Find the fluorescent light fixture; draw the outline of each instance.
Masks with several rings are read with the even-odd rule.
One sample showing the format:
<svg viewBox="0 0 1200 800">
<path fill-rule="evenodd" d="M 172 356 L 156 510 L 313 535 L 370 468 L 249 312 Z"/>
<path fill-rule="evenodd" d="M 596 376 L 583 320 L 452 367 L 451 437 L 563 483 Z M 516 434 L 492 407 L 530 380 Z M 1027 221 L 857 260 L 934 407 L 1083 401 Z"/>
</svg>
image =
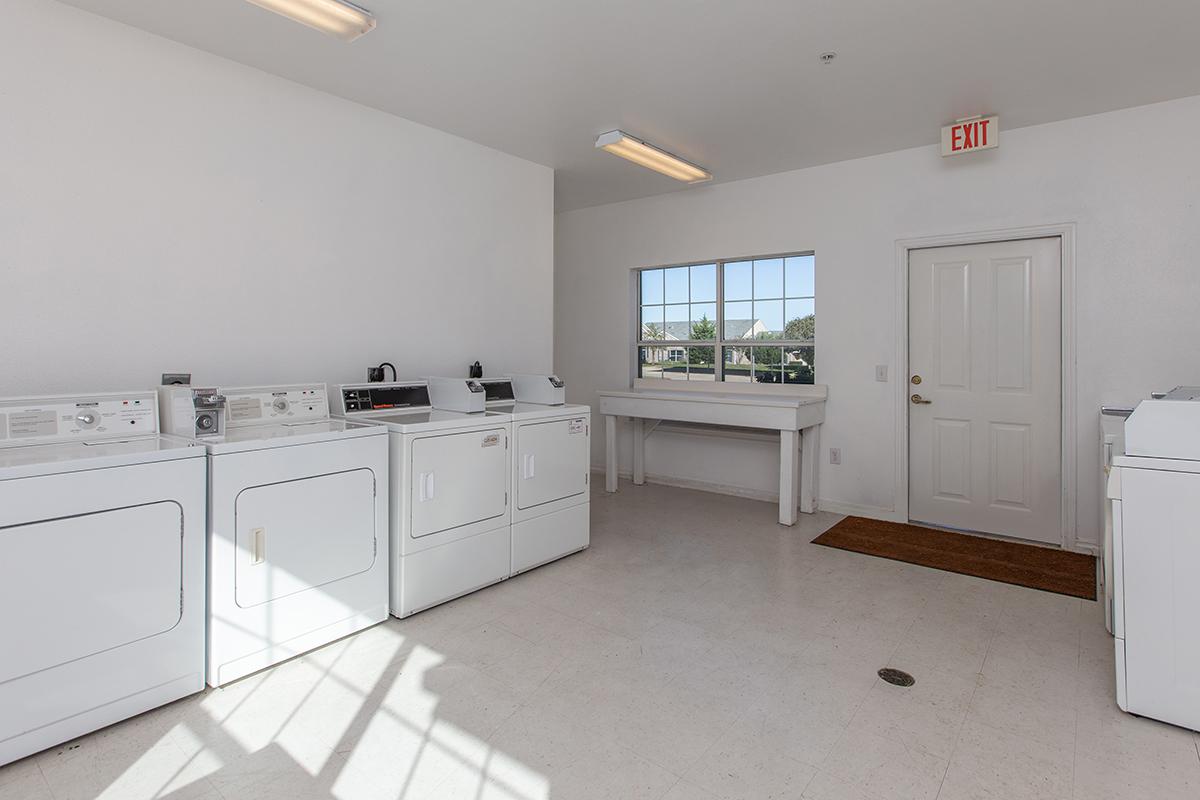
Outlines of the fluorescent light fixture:
<svg viewBox="0 0 1200 800">
<path fill-rule="evenodd" d="M 346 42 L 352 41 L 374 29 L 376 24 L 373 15 L 368 11 L 343 0 L 247 0 L 253 4 L 340 39 Z"/>
<path fill-rule="evenodd" d="M 596 140 L 595 146 L 637 164 L 686 183 L 699 183 L 712 180 L 712 174 L 701 168 L 677 157 L 646 142 L 633 137 L 619 130 L 602 133 Z"/>
</svg>

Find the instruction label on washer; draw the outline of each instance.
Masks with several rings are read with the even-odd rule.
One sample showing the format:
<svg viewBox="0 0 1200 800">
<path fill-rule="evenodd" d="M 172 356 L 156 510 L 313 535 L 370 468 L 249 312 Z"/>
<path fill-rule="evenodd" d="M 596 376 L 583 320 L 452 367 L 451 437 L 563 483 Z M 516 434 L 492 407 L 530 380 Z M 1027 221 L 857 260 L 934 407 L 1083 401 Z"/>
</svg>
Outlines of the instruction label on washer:
<svg viewBox="0 0 1200 800">
<path fill-rule="evenodd" d="M 500 442 L 500 435 L 495 433 L 486 435 L 482 440 L 481 447 L 491 447 L 498 446 Z"/>
<path fill-rule="evenodd" d="M 229 418 L 236 421 L 252 419 L 258 419 L 262 417 L 262 404 L 259 398 L 254 396 L 229 398 L 228 403 Z"/>
<path fill-rule="evenodd" d="M 14 412 L 10 414 L 10 433 L 12 438 L 27 438 L 41 436 L 52 436 L 57 434 L 58 430 L 57 416 L 53 410 L 38 411 Z"/>
<path fill-rule="evenodd" d="M 579 434 L 583 434 L 585 431 L 585 424 L 584 420 L 580 418 L 581 419 L 573 419 L 569 421 L 569 427 L 568 431 L 570 435 Z"/>
</svg>

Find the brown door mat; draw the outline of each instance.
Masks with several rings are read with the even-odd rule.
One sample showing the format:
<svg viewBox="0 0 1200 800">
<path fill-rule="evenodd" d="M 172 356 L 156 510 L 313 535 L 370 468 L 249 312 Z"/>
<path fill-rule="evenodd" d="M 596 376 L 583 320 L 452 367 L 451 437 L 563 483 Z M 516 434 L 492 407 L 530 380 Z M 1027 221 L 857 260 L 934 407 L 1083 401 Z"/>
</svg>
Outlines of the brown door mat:
<svg viewBox="0 0 1200 800">
<path fill-rule="evenodd" d="M 1092 600 L 1096 600 L 1096 565 L 1094 556 L 936 529 L 851 516 L 843 520 L 812 541 L 816 544 L 876 556 L 987 579 Z"/>
</svg>

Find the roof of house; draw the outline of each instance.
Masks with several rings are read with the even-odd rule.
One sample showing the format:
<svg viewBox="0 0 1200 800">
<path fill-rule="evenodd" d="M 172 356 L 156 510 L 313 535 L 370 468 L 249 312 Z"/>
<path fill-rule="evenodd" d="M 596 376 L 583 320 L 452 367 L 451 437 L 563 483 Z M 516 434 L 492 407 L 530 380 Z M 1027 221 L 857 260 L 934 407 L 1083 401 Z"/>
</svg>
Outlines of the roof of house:
<svg viewBox="0 0 1200 800">
<path fill-rule="evenodd" d="M 747 338 L 753 338 L 751 333 L 758 324 L 759 320 L 749 319 L 742 320 L 725 320 L 725 340 Z M 665 340 L 686 340 L 691 338 L 691 323 L 687 321 L 671 321 L 665 323 Z"/>
</svg>

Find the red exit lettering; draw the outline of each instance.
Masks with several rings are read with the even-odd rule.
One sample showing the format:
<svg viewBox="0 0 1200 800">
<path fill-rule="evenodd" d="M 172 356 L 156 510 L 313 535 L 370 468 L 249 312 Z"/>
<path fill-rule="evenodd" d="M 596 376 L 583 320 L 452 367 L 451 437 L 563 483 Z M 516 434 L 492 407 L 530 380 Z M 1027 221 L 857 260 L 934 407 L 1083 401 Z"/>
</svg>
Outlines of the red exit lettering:
<svg viewBox="0 0 1200 800">
<path fill-rule="evenodd" d="M 975 150 L 996 147 L 997 117 L 989 117 L 962 121 L 943 129 L 943 155 L 950 155 Z"/>
</svg>

